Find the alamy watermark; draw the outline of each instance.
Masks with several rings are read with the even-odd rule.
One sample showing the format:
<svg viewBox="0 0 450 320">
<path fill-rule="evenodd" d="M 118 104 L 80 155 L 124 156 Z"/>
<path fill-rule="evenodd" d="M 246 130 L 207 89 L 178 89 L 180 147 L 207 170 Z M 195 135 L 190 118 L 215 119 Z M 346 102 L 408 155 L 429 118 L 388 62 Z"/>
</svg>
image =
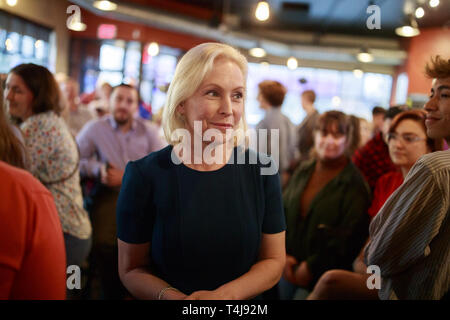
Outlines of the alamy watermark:
<svg viewBox="0 0 450 320">
<path fill-rule="evenodd" d="M 79 289 L 81 289 L 81 270 L 79 266 L 77 265 L 71 265 L 67 267 L 66 272 L 67 275 L 66 286 L 68 290 Z"/>
<path fill-rule="evenodd" d="M 366 12 L 366 13 L 371 15 L 366 19 L 366 25 L 369 30 L 377 29 L 381 29 L 381 10 L 379 6 L 377 5 L 371 5 L 367 7 Z"/>
<path fill-rule="evenodd" d="M 367 274 L 371 274 L 366 281 L 366 285 L 369 290 L 378 289 L 382 288 L 381 287 L 381 274 L 380 267 L 376 265 L 371 265 L 367 267 Z"/>
<path fill-rule="evenodd" d="M 81 23 L 81 10 L 79 6 L 75 5 L 71 5 L 67 7 L 66 12 L 68 14 L 72 14 L 67 18 L 66 23 L 67 28 L 71 29 L 71 27 L 78 23 Z"/>
</svg>

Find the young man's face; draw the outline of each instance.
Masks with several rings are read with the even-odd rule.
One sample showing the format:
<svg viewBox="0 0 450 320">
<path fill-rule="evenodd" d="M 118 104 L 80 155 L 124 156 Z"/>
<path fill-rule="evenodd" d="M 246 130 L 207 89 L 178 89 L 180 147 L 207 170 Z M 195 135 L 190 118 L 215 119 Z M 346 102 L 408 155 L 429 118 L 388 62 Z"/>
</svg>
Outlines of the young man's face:
<svg viewBox="0 0 450 320">
<path fill-rule="evenodd" d="M 434 139 L 443 138 L 450 142 L 450 77 L 443 79 L 434 79 L 429 101 L 425 104 L 424 108 L 427 113 L 425 122 L 427 129 L 427 135 Z"/>
</svg>

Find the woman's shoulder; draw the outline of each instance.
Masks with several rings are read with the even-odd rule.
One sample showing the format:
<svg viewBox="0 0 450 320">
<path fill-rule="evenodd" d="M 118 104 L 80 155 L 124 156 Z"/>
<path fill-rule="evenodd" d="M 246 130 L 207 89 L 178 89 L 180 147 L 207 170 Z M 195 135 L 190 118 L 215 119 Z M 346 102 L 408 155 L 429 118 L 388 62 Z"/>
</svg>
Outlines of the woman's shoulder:
<svg viewBox="0 0 450 320">
<path fill-rule="evenodd" d="M 383 185 L 393 181 L 403 180 L 403 177 L 401 172 L 397 171 L 392 171 L 384 174 L 377 180 L 377 184 L 381 184 Z"/>
<path fill-rule="evenodd" d="M 354 185 L 359 187 L 362 186 L 366 187 L 367 190 L 371 190 L 366 180 L 361 172 L 355 164 L 350 160 L 345 170 L 349 178 L 348 181 L 350 185 Z"/>
<path fill-rule="evenodd" d="M 239 146 L 235 148 L 235 164 L 244 164 L 248 167 L 253 167 L 261 169 L 268 169 L 263 171 L 271 171 L 270 169 L 275 168 L 277 173 L 279 168 L 276 168 L 276 163 L 272 156 L 268 155 L 265 153 L 259 152 L 251 148 L 246 148 Z"/>
<path fill-rule="evenodd" d="M 171 152 L 173 148 L 171 145 L 169 145 L 159 150 L 152 152 L 146 156 L 140 159 L 131 162 L 142 172 L 151 172 L 161 170 L 166 170 L 170 168 L 172 163 L 171 162 Z"/>
</svg>

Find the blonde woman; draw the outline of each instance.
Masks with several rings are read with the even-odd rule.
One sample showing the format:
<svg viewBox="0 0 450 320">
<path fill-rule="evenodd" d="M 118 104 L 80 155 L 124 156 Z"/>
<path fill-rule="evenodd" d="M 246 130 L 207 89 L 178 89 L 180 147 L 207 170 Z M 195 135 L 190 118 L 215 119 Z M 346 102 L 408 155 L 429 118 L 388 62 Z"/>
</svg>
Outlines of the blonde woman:
<svg viewBox="0 0 450 320">
<path fill-rule="evenodd" d="M 281 199 L 279 174 L 261 175 L 264 159 L 255 164 L 237 164 L 234 157 L 243 149 L 235 144 L 242 140 L 242 130 L 246 129 L 244 114 L 244 100 L 246 89 L 247 61 L 238 51 L 227 45 L 216 43 L 204 43 L 193 48 L 180 60 L 168 92 L 162 123 L 169 146 L 140 160 L 128 163 L 125 173 L 117 206 L 119 254 L 119 275 L 124 285 L 134 297 L 142 299 L 245 299 L 254 298 L 275 285 L 281 277 L 285 259 L 285 223 Z M 204 150 L 213 143 L 221 156 L 219 161 L 210 162 L 202 156 L 196 161 L 189 161 L 188 153 L 195 154 L 194 140 L 202 137 Z M 172 153 L 182 139 L 185 144 L 182 154 Z M 215 132 L 214 142 L 206 141 L 207 129 Z M 179 132 L 190 135 L 190 139 L 182 138 Z M 245 156 L 249 157 L 253 151 L 245 150 Z M 201 131 L 196 130 L 200 124 Z"/>
</svg>

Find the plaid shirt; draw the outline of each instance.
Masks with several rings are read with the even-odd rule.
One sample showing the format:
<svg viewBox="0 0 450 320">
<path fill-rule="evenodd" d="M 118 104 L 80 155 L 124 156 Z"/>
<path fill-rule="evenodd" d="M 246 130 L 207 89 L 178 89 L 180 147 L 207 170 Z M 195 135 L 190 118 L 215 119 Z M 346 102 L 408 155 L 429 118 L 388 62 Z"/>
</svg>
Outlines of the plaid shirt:
<svg viewBox="0 0 450 320">
<path fill-rule="evenodd" d="M 395 166 L 390 159 L 388 147 L 383 140 L 381 133 L 378 133 L 362 147 L 355 152 L 352 158 L 354 164 L 359 168 L 372 190 L 373 190 L 378 179 L 381 176 L 388 172 L 397 171 Z"/>
</svg>

